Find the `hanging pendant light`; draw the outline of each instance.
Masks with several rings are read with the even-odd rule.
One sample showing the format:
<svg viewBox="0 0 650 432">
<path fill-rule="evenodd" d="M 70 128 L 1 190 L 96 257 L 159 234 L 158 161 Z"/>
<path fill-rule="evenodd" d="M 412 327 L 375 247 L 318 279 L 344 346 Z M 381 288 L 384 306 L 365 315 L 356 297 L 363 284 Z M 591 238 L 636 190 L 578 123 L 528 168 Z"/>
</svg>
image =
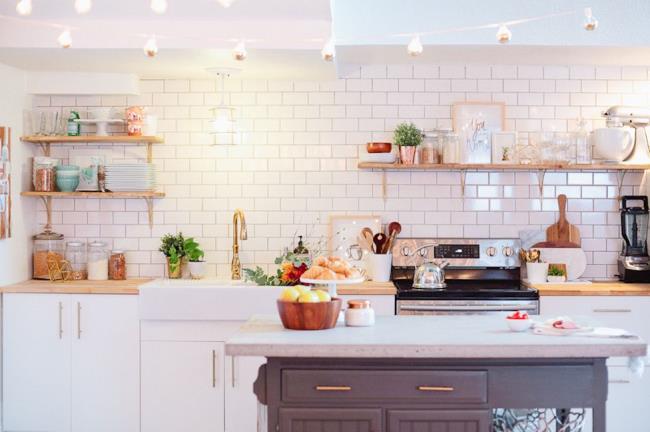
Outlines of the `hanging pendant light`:
<svg viewBox="0 0 650 432">
<path fill-rule="evenodd" d="M 218 3 L 224 8 L 228 8 L 237 0 L 217 0 Z"/>
<path fill-rule="evenodd" d="M 423 46 L 421 42 L 420 37 L 419 35 L 415 35 L 411 40 L 408 45 L 407 50 L 410 56 L 416 57 L 423 53 Z"/>
<path fill-rule="evenodd" d="M 58 36 L 57 41 L 61 47 L 66 49 L 71 47 L 72 43 L 72 39 L 71 34 L 69 29 L 66 29 Z"/>
<path fill-rule="evenodd" d="M 333 38 L 330 38 L 323 47 L 321 51 L 321 55 L 323 59 L 324 60 L 330 62 L 334 60 L 336 54 L 335 49 Z"/>
<path fill-rule="evenodd" d="M 164 14 L 167 10 L 168 6 L 168 4 L 167 0 L 151 0 L 150 5 L 151 10 L 155 13 L 160 15 Z"/>
<path fill-rule="evenodd" d="M 597 29 L 598 25 L 598 20 L 593 16 L 591 8 L 585 8 L 584 12 L 585 16 L 585 18 L 583 24 L 583 28 L 587 31 L 593 31 Z"/>
<path fill-rule="evenodd" d="M 247 52 L 244 40 L 240 40 L 233 49 L 232 52 L 232 58 L 238 61 L 244 61 L 247 57 Z"/>
<path fill-rule="evenodd" d="M 146 42 L 143 48 L 143 50 L 146 56 L 152 58 L 156 56 L 158 52 L 158 50 L 157 41 L 155 36 L 151 36 Z"/>
<path fill-rule="evenodd" d="M 27 16 L 31 14 L 32 12 L 32 1 L 30 0 L 20 0 L 16 5 L 16 11 L 19 15 L 23 16 Z"/>
<path fill-rule="evenodd" d="M 225 144 L 226 145 L 231 145 L 235 144 L 234 140 L 237 133 L 237 126 L 235 116 L 235 107 L 225 104 L 225 80 L 229 78 L 234 74 L 238 73 L 239 69 L 219 68 L 208 69 L 207 71 L 217 75 L 219 89 L 221 96 L 219 105 L 210 109 L 211 113 L 211 118 L 209 122 L 210 129 L 210 133 L 215 136 L 215 145 Z"/>
<path fill-rule="evenodd" d="M 86 14 L 91 11 L 92 5 L 92 0 L 75 0 L 74 7 L 77 13 L 81 15 Z"/>
<path fill-rule="evenodd" d="M 512 33 L 508 28 L 506 25 L 501 25 L 498 30 L 496 36 L 497 41 L 502 44 L 508 43 L 511 39 L 512 35 Z"/>
</svg>

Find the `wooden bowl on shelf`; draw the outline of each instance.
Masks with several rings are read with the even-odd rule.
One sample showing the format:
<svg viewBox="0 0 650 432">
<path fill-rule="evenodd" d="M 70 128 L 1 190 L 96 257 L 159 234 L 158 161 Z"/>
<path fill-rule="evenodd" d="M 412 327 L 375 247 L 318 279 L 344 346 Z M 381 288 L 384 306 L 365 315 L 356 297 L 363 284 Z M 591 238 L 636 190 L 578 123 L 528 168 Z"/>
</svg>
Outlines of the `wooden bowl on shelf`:
<svg viewBox="0 0 650 432">
<path fill-rule="evenodd" d="M 335 327 L 342 305 L 342 300 L 334 297 L 331 301 L 314 303 L 302 303 L 277 300 L 277 305 L 281 320 L 285 328 L 295 330 L 320 330 L 329 329 Z"/>
<path fill-rule="evenodd" d="M 366 148 L 368 153 L 390 153 L 392 149 L 392 144 L 389 142 L 368 142 Z"/>
</svg>

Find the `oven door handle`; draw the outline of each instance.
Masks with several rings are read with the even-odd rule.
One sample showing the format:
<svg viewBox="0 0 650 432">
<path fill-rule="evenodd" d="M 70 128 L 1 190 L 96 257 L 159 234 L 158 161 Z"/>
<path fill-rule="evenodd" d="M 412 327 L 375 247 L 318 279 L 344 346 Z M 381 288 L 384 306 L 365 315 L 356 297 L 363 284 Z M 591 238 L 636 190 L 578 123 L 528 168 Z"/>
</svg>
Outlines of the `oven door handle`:
<svg viewBox="0 0 650 432">
<path fill-rule="evenodd" d="M 474 305 L 476 306 L 469 305 L 455 306 L 433 305 L 399 305 L 399 310 L 412 311 L 452 311 L 456 312 L 473 311 L 509 311 L 514 310 L 533 311 L 537 311 L 537 306 L 533 305 L 501 305 L 497 306 L 485 305 Z"/>
</svg>

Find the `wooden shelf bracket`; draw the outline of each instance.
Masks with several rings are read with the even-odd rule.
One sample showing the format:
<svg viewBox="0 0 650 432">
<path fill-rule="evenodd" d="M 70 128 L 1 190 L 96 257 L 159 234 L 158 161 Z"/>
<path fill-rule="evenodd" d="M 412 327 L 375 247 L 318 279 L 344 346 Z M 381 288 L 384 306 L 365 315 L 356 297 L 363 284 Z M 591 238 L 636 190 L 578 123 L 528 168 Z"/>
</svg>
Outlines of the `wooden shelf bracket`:
<svg viewBox="0 0 650 432">
<path fill-rule="evenodd" d="M 540 210 L 542 210 L 543 205 L 544 191 L 544 187 L 545 175 L 547 171 L 546 169 L 540 169 L 535 173 L 537 174 L 538 184 L 539 199 L 540 205 Z"/>
<path fill-rule="evenodd" d="M 52 197 L 48 196 L 40 196 L 41 199 L 45 207 L 47 216 L 47 222 L 45 226 L 45 231 L 51 231 L 52 229 Z"/>
<path fill-rule="evenodd" d="M 461 190 L 461 194 L 462 198 L 465 198 L 466 180 L 467 170 L 465 169 L 461 169 L 460 172 Z"/>
<path fill-rule="evenodd" d="M 625 176 L 627 172 L 625 171 L 617 171 L 617 184 L 618 192 L 617 197 L 620 201 L 622 197 L 622 189 L 624 182 Z"/>
<path fill-rule="evenodd" d="M 49 157 L 50 157 L 51 153 L 51 146 L 49 142 L 40 142 L 39 145 L 40 146 L 44 156 Z"/>
<path fill-rule="evenodd" d="M 151 229 L 153 229 L 153 197 L 145 197 L 144 199 L 147 206 L 148 217 L 149 227 Z"/>
</svg>

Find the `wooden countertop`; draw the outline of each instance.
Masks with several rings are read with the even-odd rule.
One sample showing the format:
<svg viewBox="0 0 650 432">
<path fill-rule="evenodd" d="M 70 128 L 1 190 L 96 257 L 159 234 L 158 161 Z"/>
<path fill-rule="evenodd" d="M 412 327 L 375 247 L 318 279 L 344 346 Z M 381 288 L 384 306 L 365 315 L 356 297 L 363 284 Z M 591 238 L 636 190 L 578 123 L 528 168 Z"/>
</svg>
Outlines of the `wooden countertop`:
<svg viewBox="0 0 650 432">
<path fill-rule="evenodd" d="M 368 281 L 357 285 L 343 285 L 337 286 L 337 293 L 343 295 L 396 295 L 396 290 L 394 284 L 391 282 L 377 282 Z"/>
<path fill-rule="evenodd" d="M 138 286 L 150 281 L 152 279 L 130 279 L 122 281 L 78 281 L 52 282 L 45 280 L 30 280 L 20 283 L 3 287 L 0 287 L 0 292 L 5 293 L 43 293 L 66 294 L 127 294 L 136 295 L 139 293 Z"/>
<path fill-rule="evenodd" d="M 650 296 L 650 283 L 646 284 L 638 283 L 625 283 L 618 281 L 593 281 L 589 283 L 580 284 L 576 283 L 562 284 L 526 284 L 539 290 L 540 296 Z"/>
</svg>

